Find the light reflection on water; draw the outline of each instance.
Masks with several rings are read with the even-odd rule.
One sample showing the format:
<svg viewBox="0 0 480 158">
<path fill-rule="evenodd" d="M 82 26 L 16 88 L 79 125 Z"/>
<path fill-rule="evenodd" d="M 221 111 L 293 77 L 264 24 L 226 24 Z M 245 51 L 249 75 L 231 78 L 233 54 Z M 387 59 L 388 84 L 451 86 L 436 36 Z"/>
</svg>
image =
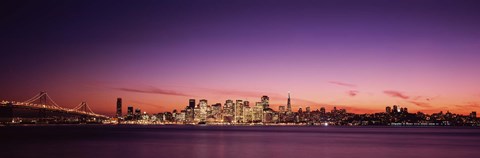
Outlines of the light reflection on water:
<svg viewBox="0 0 480 158">
<path fill-rule="evenodd" d="M 73 158 L 90 157 L 159 157 L 184 158 L 209 158 L 226 157 L 230 158 L 251 157 L 257 157 L 261 158 L 268 157 L 282 158 L 301 157 L 320 157 L 345 158 L 358 157 L 362 158 L 379 157 L 399 158 L 408 157 L 433 157 L 437 158 L 448 157 L 477 157 L 480 153 L 478 149 L 480 142 L 480 128 L 447 128 L 443 127 L 427 128 L 370 127 L 226 127 L 208 126 L 204 127 L 196 126 L 105 126 L 89 125 L 87 126 L 43 126 L 21 127 L 0 127 L 0 134 L 2 157 L 69 157 Z"/>
</svg>

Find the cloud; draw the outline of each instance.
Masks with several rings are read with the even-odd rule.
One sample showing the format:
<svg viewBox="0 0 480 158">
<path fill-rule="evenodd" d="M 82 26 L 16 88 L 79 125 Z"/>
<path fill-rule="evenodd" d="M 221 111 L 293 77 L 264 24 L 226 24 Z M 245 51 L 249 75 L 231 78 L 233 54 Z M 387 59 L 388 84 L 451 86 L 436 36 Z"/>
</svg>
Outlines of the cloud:
<svg viewBox="0 0 480 158">
<path fill-rule="evenodd" d="M 131 102 L 141 105 L 146 105 L 160 109 L 164 107 L 163 106 L 155 104 L 143 102 L 134 100 L 134 101 Z"/>
<path fill-rule="evenodd" d="M 347 91 L 347 93 L 348 95 L 353 97 L 357 95 L 358 95 L 359 91 L 353 90 L 349 90 L 351 91 Z"/>
<path fill-rule="evenodd" d="M 429 102 L 433 100 L 432 98 L 423 96 L 409 96 L 401 92 L 393 90 L 384 90 L 386 91 L 382 91 L 387 95 L 388 95 L 392 97 L 397 97 L 403 99 L 407 100 L 406 101 L 419 107 L 429 108 L 433 108 L 432 107 Z"/>
<path fill-rule="evenodd" d="M 392 97 L 396 97 L 404 99 L 409 99 L 410 97 L 398 91 L 388 90 L 384 91 L 383 92 L 387 95 L 388 95 Z"/>
<path fill-rule="evenodd" d="M 422 102 L 412 101 L 408 101 L 411 103 L 417 106 L 422 107 L 428 108 L 433 107 L 428 103 Z"/>
<path fill-rule="evenodd" d="M 143 89 L 125 88 L 113 88 L 121 91 L 132 92 L 141 93 L 158 94 L 168 95 L 181 96 L 192 96 L 190 95 L 179 92 L 171 90 L 167 90 L 161 89 L 155 87 L 151 87 L 149 88 Z"/>
<path fill-rule="evenodd" d="M 414 96 L 416 97 L 412 97 L 411 100 L 415 100 L 416 101 L 420 100 L 431 101 L 434 99 L 430 97 L 418 96 Z"/>
<path fill-rule="evenodd" d="M 459 108 L 480 108 L 480 105 L 478 103 L 470 102 L 472 103 L 468 103 L 464 105 L 453 105 Z"/>
<path fill-rule="evenodd" d="M 347 87 L 354 88 L 357 86 L 354 84 L 347 83 L 336 81 L 329 81 L 329 83 L 336 85 Z"/>
<path fill-rule="evenodd" d="M 416 96 L 411 99 L 413 100 L 419 100 L 423 98 L 422 96 Z"/>
</svg>

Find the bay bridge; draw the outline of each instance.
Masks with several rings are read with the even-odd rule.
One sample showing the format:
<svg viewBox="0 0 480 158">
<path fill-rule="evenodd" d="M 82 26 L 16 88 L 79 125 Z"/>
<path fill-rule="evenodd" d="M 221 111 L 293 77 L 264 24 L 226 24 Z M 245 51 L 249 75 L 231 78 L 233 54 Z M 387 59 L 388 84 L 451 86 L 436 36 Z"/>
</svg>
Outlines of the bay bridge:
<svg viewBox="0 0 480 158">
<path fill-rule="evenodd" d="M 94 113 L 90 107 L 86 102 L 82 102 L 73 108 L 65 108 L 59 105 L 45 92 L 41 92 L 33 97 L 25 101 L 20 102 L 16 101 L 0 101 L 0 123 L 32 123 L 63 124 L 86 123 L 102 123 L 102 121 L 106 120 L 110 117 L 103 115 Z"/>
</svg>

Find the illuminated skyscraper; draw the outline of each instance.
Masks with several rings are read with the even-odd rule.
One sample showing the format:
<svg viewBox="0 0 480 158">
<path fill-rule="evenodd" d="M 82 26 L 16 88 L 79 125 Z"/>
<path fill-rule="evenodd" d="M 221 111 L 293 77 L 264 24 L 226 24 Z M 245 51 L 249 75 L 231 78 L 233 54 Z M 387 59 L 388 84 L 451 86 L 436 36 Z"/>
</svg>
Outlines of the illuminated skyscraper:
<svg viewBox="0 0 480 158">
<path fill-rule="evenodd" d="M 253 106 L 252 117 L 252 121 L 255 122 L 261 122 L 263 119 L 264 106 L 263 102 L 256 102 L 256 104 L 254 108 Z"/>
<path fill-rule="evenodd" d="M 235 113 L 234 111 L 235 117 L 234 115 L 235 121 L 236 122 L 242 122 L 243 120 L 243 107 L 244 109 L 243 101 L 241 100 L 236 100 L 236 103 L 234 107 L 235 107 L 234 109 Z"/>
<path fill-rule="evenodd" d="M 261 101 L 263 105 L 263 109 L 265 109 L 269 108 L 269 97 L 265 95 L 263 97 L 262 95 Z"/>
<path fill-rule="evenodd" d="M 186 111 L 186 120 L 190 122 L 192 122 L 194 120 L 195 116 L 194 110 L 196 105 L 195 103 L 195 99 L 189 99 L 189 104 Z"/>
<path fill-rule="evenodd" d="M 211 113 L 211 114 L 215 119 L 217 121 L 219 121 L 223 119 L 222 116 L 222 107 L 221 103 L 215 103 L 217 104 L 213 104 L 211 110 L 212 108 Z"/>
<path fill-rule="evenodd" d="M 243 106 L 245 107 L 249 107 L 249 101 L 244 101 Z"/>
<path fill-rule="evenodd" d="M 223 109 L 223 116 L 224 116 L 223 120 L 226 122 L 233 122 L 234 120 L 234 105 L 235 107 L 233 100 L 228 99 L 225 103 Z"/>
<path fill-rule="evenodd" d="M 243 120 L 244 118 L 243 122 L 252 122 L 253 118 L 253 110 L 254 106 L 253 108 L 248 106 L 244 106 L 243 115 L 244 113 Z"/>
<path fill-rule="evenodd" d="M 199 113 L 200 121 L 206 121 L 207 115 L 207 105 L 208 107 L 207 100 L 205 99 L 203 99 L 199 101 L 199 106 L 200 110 Z"/>
<path fill-rule="evenodd" d="M 118 118 L 121 118 L 122 116 L 122 98 L 117 98 L 116 114 L 117 119 Z"/>
</svg>

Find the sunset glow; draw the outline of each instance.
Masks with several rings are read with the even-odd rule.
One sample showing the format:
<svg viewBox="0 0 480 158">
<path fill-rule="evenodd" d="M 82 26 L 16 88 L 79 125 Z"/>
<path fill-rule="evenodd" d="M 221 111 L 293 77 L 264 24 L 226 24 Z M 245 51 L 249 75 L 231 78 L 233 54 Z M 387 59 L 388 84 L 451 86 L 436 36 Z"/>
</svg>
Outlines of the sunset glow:
<svg viewBox="0 0 480 158">
<path fill-rule="evenodd" d="M 188 104 L 188 99 L 207 99 L 209 104 L 220 103 L 224 104 L 227 99 L 241 99 L 257 103 L 262 95 L 269 95 L 273 110 L 287 103 L 287 91 L 291 92 L 293 110 L 308 106 L 314 109 L 340 107 L 356 113 L 383 112 L 386 106 L 397 105 L 409 108 L 410 112 L 422 111 L 428 113 L 446 111 L 464 114 L 480 110 L 480 51 L 480 12 L 477 5 L 465 3 L 459 4 L 448 1 L 435 1 L 434 5 L 428 1 L 379 1 L 374 4 L 355 1 L 342 2 L 328 1 L 305 1 L 293 4 L 282 1 L 224 2 L 194 2 L 158 1 L 137 3 L 133 6 L 127 3 L 98 2 L 94 5 L 78 1 L 53 4 L 34 2 L 15 8 L 3 9 L 1 36 L 2 52 L 0 85 L 1 91 L 0 100 L 24 101 L 41 91 L 47 91 L 60 106 L 72 108 L 84 101 L 88 102 L 94 112 L 114 116 L 116 97 L 122 97 L 124 105 L 132 105 L 150 113 L 184 109 Z"/>
</svg>

